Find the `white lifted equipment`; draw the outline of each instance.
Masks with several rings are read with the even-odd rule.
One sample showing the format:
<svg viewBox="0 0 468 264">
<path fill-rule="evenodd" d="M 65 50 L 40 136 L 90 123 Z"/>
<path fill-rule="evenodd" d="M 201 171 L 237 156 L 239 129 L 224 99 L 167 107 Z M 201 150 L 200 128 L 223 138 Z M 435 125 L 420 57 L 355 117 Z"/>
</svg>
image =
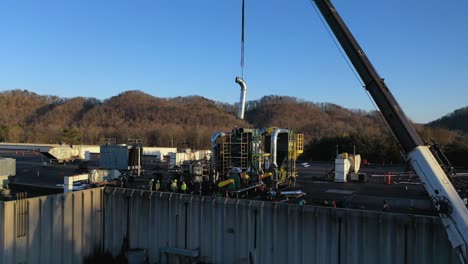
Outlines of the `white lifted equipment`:
<svg viewBox="0 0 468 264">
<path fill-rule="evenodd" d="M 335 175 L 334 182 L 342 182 L 344 183 L 348 181 L 348 179 L 354 180 L 358 180 L 358 174 L 360 167 L 361 159 L 360 155 L 350 155 L 346 153 L 341 153 L 335 160 Z"/>
</svg>

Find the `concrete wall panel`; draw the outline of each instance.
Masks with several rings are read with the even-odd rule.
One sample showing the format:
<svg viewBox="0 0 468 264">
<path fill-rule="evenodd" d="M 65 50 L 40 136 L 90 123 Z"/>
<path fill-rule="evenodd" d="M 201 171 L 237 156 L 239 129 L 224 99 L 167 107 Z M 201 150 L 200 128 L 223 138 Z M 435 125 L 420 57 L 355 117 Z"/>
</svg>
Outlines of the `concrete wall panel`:
<svg viewBox="0 0 468 264">
<path fill-rule="evenodd" d="M 437 263 L 442 260 L 446 263 L 457 263 L 457 258 L 449 243 L 438 218 L 421 216 L 409 216 L 396 214 L 332 208 L 303 206 L 221 198 L 203 197 L 166 193 L 139 191 L 130 196 L 127 191 L 116 189 L 112 195 L 106 195 L 106 205 L 119 205 L 113 200 L 126 199 L 130 206 L 130 215 L 125 215 L 126 210 L 105 206 L 107 227 L 117 228 L 111 233 L 125 233 L 123 225 L 114 225 L 110 222 L 129 217 L 131 225 L 129 233 L 130 247 L 146 249 L 151 263 L 161 260 L 159 249 L 165 247 L 198 249 L 200 253 L 200 260 L 209 263 L 248 263 L 252 260 L 255 263 Z M 111 249 L 115 242 L 109 237 L 105 237 L 105 247 Z"/>
<path fill-rule="evenodd" d="M 39 200 L 41 206 L 39 214 L 40 224 L 41 225 L 36 227 L 40 230 L 40 245 L 39 247 L 40 257 L 38 258 L 40 263 L 51 263 L 52 261 L 51 251 L 48 249 L 51 247 L 53 235 L 52 232 L 44 232 L 47 230 L 51 230 L 53 223 L 52 212 L 52 208 L 54 196 L 46 196 Z"/>
<path fill-rule="evenodd" d="M 102 189 L 94 189 L 64 194 L 60 194 L 6 202 L 0 202 L 0 247 L 0 263 L 83 263 L 84 257 L 91 255 L 92 250 L 99 247 L 98 242 L 102 240 L 102 235 L 93 232 L 93 228 L 90 223 L 97 223 L 102 227 L 102 220 L 96 219 L 103 216 L 95 213 L 102 210 L 101 203 L 90 202 L 96 197 L 98 201 L 102 200 Z"/>
</svg>

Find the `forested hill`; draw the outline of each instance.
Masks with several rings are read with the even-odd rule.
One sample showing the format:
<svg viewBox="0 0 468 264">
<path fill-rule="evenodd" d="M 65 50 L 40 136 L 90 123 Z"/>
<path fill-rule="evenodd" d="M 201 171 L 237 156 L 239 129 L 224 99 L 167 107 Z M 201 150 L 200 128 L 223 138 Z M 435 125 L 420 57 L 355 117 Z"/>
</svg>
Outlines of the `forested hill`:
<svg viewBox="0 0 468 264">
<path fill-rule="evenodd" d="M 99 144 L 101 138 L 110 137 L 125 140 L 129 138 L 141 138 L 146 145 L 189 147 L 196 149 L 209 148 L 212 134 L 218 131 L 230 131 L 234 126 L 243 127 L 274 127 L 290 128 L 300 133 L 304 133 L 307 146 L 303 159 L 325 160 L 332 158 L 337 144 L 345 151 L 351 151 L 352 145 L 356 143 L 359 152 L 376 160 L 397 161 L 401 158 L 397 146 L 377 112 L 369 112 L 361 110 L 349 110 L 334 104 L 308 102 L 293 97 L 277 96 L 266 96 L 258 100 L 248 102 L 245 121 L 236 119 L 237 106 L 211 100 L 197 96 L 170 98 L 159 98 L 137 91 L 129 91 L 102 101 L 94 98 L 85 98 L 81 97 L 66 99 L 53 96 L 44 96 L 21 90 L 13 90 L 0 93 L 0 141 L 47 143 L 65 142 L 69 144 Z M 465 134 L 441 128 L 430 128 L 418 124 L 417 129 L 425 139 L 434 138 L 451 150 L 462 141 L 462 151 L 466 147 L 468 154 L 468 145 Z"/>
<path fill-rule="evenodd" d="M 468 105 L 467 107 L 461 108 L 454 111 L 436 120 L 429 123 L 428 125 L 432 127 L 437 127 L 446 128 L 452 130 L 459 130 L 465 132 L 463 133 L 468 133 Z"/>
<path fill-rule="evenodd" d="M 42 96 L 26 91 L 15 90 L 0 93 L 0 111 L 5 114 L 0 115 L 0 140 L 5 139 L 11 142 L 60 142 L 64 141 L 68 143 L 99 144 L 100 138 L 111 137 L 123 140 L 130 138 L 141 138 L 147 145 L 170 146 L 173 141 L 178 146 L 207 147 L 211 133 L 216 130 L 230 130 L 234 126 L 250 126 L 247 122 L 237 119 L 233 114 L 226 112 L 223 106 L 205 98 L 195 96 L 174 98 L 170 99 L 157 98 L 138 91 L 129 91 L 102 101 L 92 98 L 78 98 L 66 99 L 49 96 Z"/>
</svg>

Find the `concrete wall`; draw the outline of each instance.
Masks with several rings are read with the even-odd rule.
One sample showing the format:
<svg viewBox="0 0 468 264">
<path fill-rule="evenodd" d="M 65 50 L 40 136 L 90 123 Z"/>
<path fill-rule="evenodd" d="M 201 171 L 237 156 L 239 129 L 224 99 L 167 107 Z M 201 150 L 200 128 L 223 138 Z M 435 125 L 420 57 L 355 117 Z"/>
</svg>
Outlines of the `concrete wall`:
<svg viewBox="0 0 468 264">
<path fill-rule="evenodd" d="M 0 202 L 0 263 L 4 264 L 15 263 L 83 263 L 84 256 L 90 255 L 94 249 L 98 249 L 102 246 L 103 236 L 103 227 L 102 189 L 94 189 L 64 194 L 60 194 L 7 202 Z"/>
<path fill-rule="evenodd" d="M 438 218 L 353 210 L 280 204 L 242 200 L 139 191 L 115 189 L 106 192 L 105 197 L 105 248 L 117 253 L 122 245 L 125 235 L 129 234 L 129 245 L 133 248 L 145 248 L 149 253 L 150 263 L 158 262 L 160 258 L 159 248 L 164 247 L 199 249 L 201 261 L 209 263 L 249 263 L 249 258 L 255 263 L 459 263 Z"/>
<path fill-rule="evenodd" d="M 166 193 L 109 188 L 87 190 L 9 202 L 0 202 L 0 263 L 79 263 L 95 249 L 104 248 L 116 255 L 120 252 L 126 235 L 130 248 L 146 248 L 151 263 L 159 262 L 161 247 L 185 248 L 199 250 L 200 260 L 209 263 L 252 263 L 295 263 L 458 263 L 438 218 L 352 210 L 269 203 L 265 202 L 194 196 Z"/>
</svg>

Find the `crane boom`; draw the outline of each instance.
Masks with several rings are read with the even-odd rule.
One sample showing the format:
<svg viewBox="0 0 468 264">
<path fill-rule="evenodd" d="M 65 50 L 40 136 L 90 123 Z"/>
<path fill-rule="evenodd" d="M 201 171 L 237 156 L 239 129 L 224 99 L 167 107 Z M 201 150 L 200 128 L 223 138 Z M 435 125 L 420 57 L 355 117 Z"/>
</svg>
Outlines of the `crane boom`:
<svg viewBox="0 0 468 264">
<path fill-rule="evenodd" d="M 370 94 L 380 110 L 395 136 L 407 154 L 407 158 L 416 172 L 437 209 L 452 245 L 458 252 L 462 263 L 468 262 L 468 211 L 464 203 L 451 183 L 447 175 L 437 161 L 429 148 L 422 140 L 390 91 L 369 60 L 332 4 L 329 0 L 313 0 L 358 73 Z"/>
</svg>

